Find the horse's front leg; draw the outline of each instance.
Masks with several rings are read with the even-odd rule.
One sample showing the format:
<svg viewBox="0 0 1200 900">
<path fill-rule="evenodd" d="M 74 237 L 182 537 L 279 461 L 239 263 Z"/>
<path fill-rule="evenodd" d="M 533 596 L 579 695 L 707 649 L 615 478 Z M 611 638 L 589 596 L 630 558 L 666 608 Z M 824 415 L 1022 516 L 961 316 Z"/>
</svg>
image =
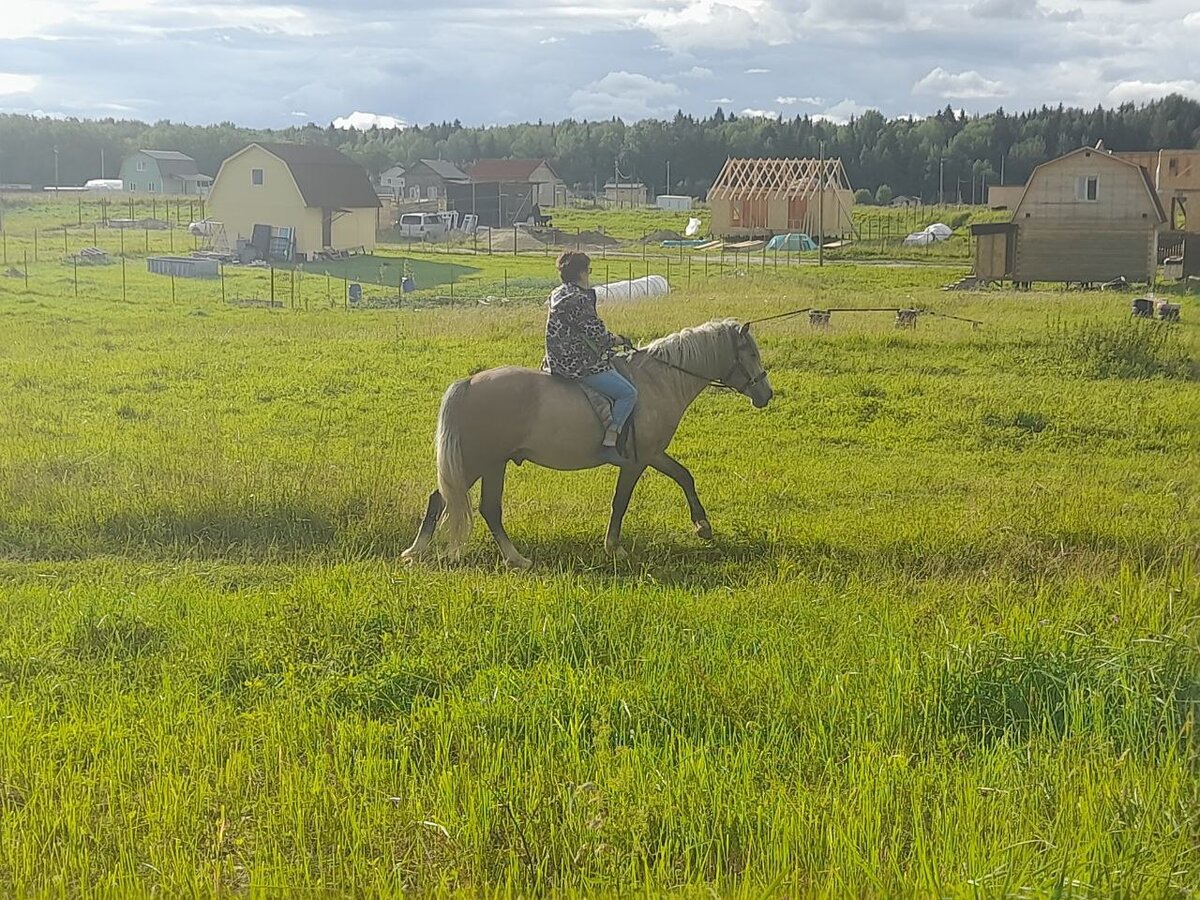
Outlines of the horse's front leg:
<svg viewBox="0 0 1200 900">
<path fill-rule="evenodd" d="M 605 546 L 608 552 L 621 556 L 625 555 L 620 546 L 620 538 L 622 523 L 635 487 L 645 470 L 645 466 L 638 463 L 631 463 L 621 467 L 613 499 L 610 519 L 605 539 Z"/>
<path fill-rule="evenodd" d="M 664 452 L 649 463 L 653 468 L 675 481 L 683 491 L 688 503 L 696 534 L 704 540 L 712 540 L 712 530 L 705 510 L 697 494 L 694 479 L 689 470 L 674 458 Z"/>
<path fill-rule="evenodd" d="M 502 502 L 507 461 L 502 460 L 484 473 L 482 479 L 480 511 L 508 564 L 515 569 L 529 569 L 533 562 L 519 553 L 504 529 L 502 518 Z"/>
</svg>

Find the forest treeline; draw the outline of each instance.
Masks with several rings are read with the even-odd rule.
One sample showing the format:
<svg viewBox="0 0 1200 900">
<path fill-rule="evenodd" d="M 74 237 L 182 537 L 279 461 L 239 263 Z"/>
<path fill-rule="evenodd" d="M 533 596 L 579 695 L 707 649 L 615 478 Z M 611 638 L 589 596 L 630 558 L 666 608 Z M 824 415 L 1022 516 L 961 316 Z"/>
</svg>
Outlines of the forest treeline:
<svg viewBox="0 0 1200 900">
<path fill-rule="evenodd" d="M 981 198 L 983 184 L 1022 183 L 1036 164 L 1102 139 L 1110 149 L 1200 148 L 1200 102 L 1173 95 L 1148 104 L 1086 110 L 1058 105 L 1013 114 L 1002 110 L 970 117 L 948 107 L 927 118 L 887 118 L 872 109 L 842 125 L 809 117 L 778 119 L 732 115 L 719 109 L 706 118 L 679 113 L 669 120 L 532 123 L 485 127 L 467 127 L 456 121 L 394 130 L 348 131 L 313 124 L 278 130 L 255 130 L 228 123 L 212 125 L 0 115 L 0 183 L 55 184 L 55 160 L 59 185 L 79 185 L 102 174 L 116 178 L 122 158 L 137 148 L 179 150 L 196 158 L 202 172 L 215 175 L 222 159 L 254 139 L 317 142 L 339 147 L 376 174 L 393 164 L 408 164 L 425 157 L 464 162 L 485 158 L 547 158 L 569 185 L 587 189 L 611 179 L 616 174 L 649 184 L 653 192 L 704 194 L 728 156 L 817 156 L 823 144 L 825 155 L 841 157 L 854 188 L 919 196 L 927 201 Z"/>
</svg>

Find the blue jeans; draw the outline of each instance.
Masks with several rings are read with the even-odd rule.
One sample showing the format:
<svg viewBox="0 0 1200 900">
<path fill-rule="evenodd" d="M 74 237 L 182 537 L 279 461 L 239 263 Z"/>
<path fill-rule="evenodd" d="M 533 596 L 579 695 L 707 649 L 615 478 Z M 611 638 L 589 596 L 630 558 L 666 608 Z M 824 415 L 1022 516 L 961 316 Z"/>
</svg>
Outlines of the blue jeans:
<svg viewBox="0 0 1200 900">
<path fill-rule="evenodd" d="M 633 411 L 637 397 L 637 391 L 634 385 L 614 368 L 610 370 L 584 377 L 582 381 L 594 390 L 613 401 L 613 427 L 619 431 L 623 429 Z"/>
</svg>

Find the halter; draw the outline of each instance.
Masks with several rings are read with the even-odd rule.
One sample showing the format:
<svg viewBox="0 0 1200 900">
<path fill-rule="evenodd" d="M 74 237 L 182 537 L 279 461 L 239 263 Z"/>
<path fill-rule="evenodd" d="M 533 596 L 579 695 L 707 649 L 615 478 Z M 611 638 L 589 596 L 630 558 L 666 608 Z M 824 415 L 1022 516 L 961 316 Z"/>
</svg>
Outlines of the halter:
<svg viewBox="0 0 1200 900">
<path fill-rule="evenodd" d="M 638 349 L 637 353 L 644 353 L 659 364 L 679 372 L 704 381 L 710 386 L 743 394 L 760 383 L 766 380 L 768 373 L 764 367 L 758 376 L 752 376 L 741 359 L 741 346 L 740 337 L 742 333 L 740 329 L 730 331 L 733 354 L 733 364 L 725 375 L 717 379 L 713 379 L 662 359 L 648 351 Z M 729 382 L 735 373 L 740 373 L 745 381 L 740 387 Z"/>
</svg>

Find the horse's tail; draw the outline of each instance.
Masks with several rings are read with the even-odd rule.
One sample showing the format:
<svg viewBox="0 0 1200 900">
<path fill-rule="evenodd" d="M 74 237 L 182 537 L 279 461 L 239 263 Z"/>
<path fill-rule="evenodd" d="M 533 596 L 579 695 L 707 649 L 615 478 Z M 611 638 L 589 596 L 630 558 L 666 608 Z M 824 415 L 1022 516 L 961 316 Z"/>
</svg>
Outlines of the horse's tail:
<svg viewBox="0 0 1200 900">
<path fill-rule="evenodd" d="M 445 394 L 440 407 L 435 441 L 438 487 L 445 504 L 442 519 L 446 526 L 448 543 L 452 554 L 457 554 L 468 536 L 471 524 L 472 512 L 469 496 L 470 482 L 465 470 L 460 438 L 461 422 L 456 414 L 469 387 L 470 379 L 463 379 L 452 384 Z"/>
</svg>

